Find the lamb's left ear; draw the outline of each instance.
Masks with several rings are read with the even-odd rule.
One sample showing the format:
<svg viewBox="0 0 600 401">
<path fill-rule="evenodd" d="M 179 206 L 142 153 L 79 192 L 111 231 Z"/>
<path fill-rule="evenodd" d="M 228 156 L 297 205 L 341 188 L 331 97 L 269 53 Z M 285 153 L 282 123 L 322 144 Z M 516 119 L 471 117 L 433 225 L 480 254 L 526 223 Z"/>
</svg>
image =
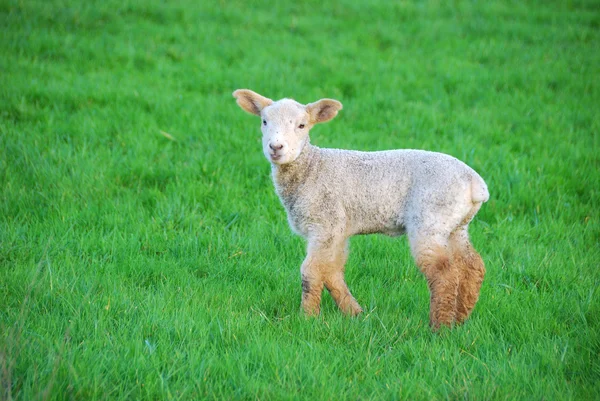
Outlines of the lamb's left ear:
<svg viewBox="0 0 600 401">
<path fill-rule="evenodd" d="M 249 113 L 254 114 L 260 116 L 261 110 L 273 103 L 271 99 L 265 97 L 257 93 L 247 89 L 239 89 L 233 92 L 233 96 L 237 99 L 237 103 L 241 108 Z"/>
<path fill-rule="evenodd" d="M 306 106 L 307 111 L 310 116 L 312 124 L 320 123 L 328 121 L 334 118 L 337 114 L 343 107 L 339 101 L 331 99 L 322 99 L 316 102 L 311 103 Z"/>
</svg>

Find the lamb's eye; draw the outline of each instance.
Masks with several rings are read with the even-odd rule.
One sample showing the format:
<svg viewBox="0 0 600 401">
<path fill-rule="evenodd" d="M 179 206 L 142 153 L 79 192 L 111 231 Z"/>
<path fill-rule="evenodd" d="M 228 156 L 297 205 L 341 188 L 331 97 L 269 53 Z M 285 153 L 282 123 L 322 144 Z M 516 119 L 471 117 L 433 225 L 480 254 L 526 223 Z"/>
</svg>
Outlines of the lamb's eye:
<svg viewBox="0 0 600 401">
<path fill-rule="evenodd" d="M 305 124 L 301 124 L 297 127 L 300 129 L 304 129 L 305 128 Z"/>
<path fill-rule="evenodd" d="M 267 124 L 266 120 L 263 120 L 263 125 L 266 126 Z"/>
</svg>

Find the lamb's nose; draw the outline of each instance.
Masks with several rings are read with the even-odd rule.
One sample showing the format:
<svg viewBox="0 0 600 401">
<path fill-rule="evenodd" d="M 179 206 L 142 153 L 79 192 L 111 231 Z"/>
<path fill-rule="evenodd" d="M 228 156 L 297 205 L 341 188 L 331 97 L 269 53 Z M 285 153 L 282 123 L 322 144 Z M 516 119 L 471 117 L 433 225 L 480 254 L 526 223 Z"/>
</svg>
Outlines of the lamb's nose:
<svg viewBox="0 0 600 401">
<path fill-rule="evenodd" d="M 279 145 L 275 146 L 273 144 L 269 144 L 269 147 L 273 150 L 275 151 L 280 150 L 283 148 L 283 145 Z"/>
</svg>

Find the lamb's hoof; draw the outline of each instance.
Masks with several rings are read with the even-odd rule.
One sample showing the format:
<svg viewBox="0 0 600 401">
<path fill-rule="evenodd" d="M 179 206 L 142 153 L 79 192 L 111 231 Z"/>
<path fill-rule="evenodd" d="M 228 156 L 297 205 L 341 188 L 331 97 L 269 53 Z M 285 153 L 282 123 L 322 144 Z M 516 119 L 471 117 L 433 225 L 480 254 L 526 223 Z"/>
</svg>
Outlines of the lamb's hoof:
<svg viewBox="0 0 600 401">
<path fill-rule="evenodd" d="M 349 314 L 349 316 L 354 317 L 355 317 L 362 314 L 363 312 L 362 308 L 357 310 L 353 311 Z"/>
<path fill-rule="evenodd" d="M 346 315 L 352 317 L 359 315 L 363 313 L 363 309 L 357 304 L 355 305 L 350 305 L 349 307 L 342 309 L 342 312 Z"/>
<path fill-rule="evenodd" d="M 320 314 L 320 307 L 308 307 L 303 305 L 302 308 L 303 314 L 308 318 L 314 317 L 318 317 Z"/>
<path fill-rule="evenodd" d="M 456 322 L 452 321 L 430 320 L 430 326 L 431 330 L 435 333 L 440 331 L 440 329 L 444 328 L 448 329 L 452 329 Z"/>
</svg>

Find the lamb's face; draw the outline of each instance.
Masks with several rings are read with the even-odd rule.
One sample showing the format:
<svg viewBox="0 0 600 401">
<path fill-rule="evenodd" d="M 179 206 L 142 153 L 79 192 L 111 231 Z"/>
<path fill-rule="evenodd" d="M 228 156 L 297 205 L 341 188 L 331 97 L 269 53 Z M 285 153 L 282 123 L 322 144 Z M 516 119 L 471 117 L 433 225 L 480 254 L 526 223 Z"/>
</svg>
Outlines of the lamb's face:
<svg viewBox="0 0 600 401">
<path fill-rule="evenodd" d="M 291 99 L 283 99 L 276 102 L 248 89 L 239 89 L 233 92 L 239 106 L 247 112 L 261 117 L 261 121 L 263 136 L 263 151 L 268 160 L 274 164 L 280 165 L 293 162 L 300 154 L 308 141 L 308 132 L 315 124 L 329 121 L 337 115 L 338 111 L 342 109 L 342 105 L 339 101 L 331 99 L 322 99 L 316 102 L 310 103 L 305 106 Z"/>
<path fill-rule="evenodd" d="M 282 99 L 261 110 L 261 127 L 263 135 L 263 152 L 265 156 L 271 163 L 280 165 L 292 162 L 299 156 L 308 139 L 309 130 L 312 126 L 310 123 L 310 116 L 305 106 L 293 100 L 287 99 Z"/>
</svg>

